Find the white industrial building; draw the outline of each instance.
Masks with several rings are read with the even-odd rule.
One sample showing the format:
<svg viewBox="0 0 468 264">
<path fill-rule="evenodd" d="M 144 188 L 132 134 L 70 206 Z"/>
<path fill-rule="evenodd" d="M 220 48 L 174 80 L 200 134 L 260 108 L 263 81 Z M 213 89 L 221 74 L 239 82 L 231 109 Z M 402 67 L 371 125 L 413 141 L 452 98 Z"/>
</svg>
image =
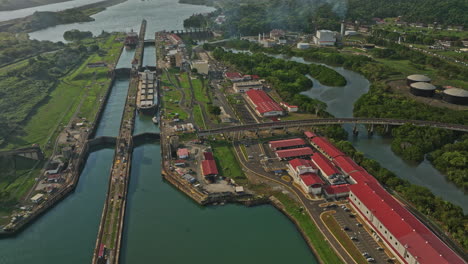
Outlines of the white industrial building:
<svg viewBox="0 0 468 264">
<path fill-rule="evenodd" d="M 314 36 L 314 42 L 316 45 L 323 46 L 334 46 L 336 42 L 336 36 L 335 32 L 328 30 L 319 30 L 316 32 L 316 36 Z"/>
<path fill-rule="evenodd" d="M 236 93 L 244 93 L 250 90 L 263 90 L 263 83 L 260 81 L 246 81 L 244 82 L 238 82 L 233 84 L 233 89 L 234 89 Z"/>
</svg>

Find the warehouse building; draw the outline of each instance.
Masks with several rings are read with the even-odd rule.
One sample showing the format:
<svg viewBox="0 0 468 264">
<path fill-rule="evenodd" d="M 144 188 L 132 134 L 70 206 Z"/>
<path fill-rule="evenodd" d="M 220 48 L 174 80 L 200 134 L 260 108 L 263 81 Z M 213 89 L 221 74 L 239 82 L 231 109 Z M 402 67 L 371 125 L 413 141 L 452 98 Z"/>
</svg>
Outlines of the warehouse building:
<svg viewBox="0 0 468 264">
<path fill-rule="evenodd" d="M 233 88 L 236 93 L 244 93 L 250 90 L 263 90 L 263 84 L 261 81 L 255 80 L 254 81 L 250 81 L 236 82 L 233 84 Z"/>
<path fill-rule="evenodd" d="M 261 90 L 250 90 L 246 92 L 246 100 L 255 110 L 258 116 L 263 117 L 270 117 L 283 115 L 283 110 L 278 103 L 277 103 L 265 92 Z"/>
<path fill-rule="evenodd" d="M 334 46 L 336 42 L 336 39 L 335 32 L 328 30 L 318 30 L 316 33 L 316 34 L 313 39 L 314 39 L 314 43 L 319 46 Z"/>
<path fill-rule="evenodd" d="M 313 150 L 309 147 L 302 147 L 304 148 L 300 148 L 288 149 L 280 150 L 276 151 L 276 154 L 279 159 L 284 160 L 290 160 L 296 158 L 306 158 L 310 157 L 313 153 Z"/>
<path fill-rule="evenodd" d="M 362 182 L 350 186 L 349 200 L 351 205 L 365 221 L 376 234 L 383 240 L 386 245 L 401 263 L 416 264 L 461 264 L 466 263 L 457 255 L 423 224 L 377 183 L 367 182 Z"/>
<path fill-rule="evenodd" d="M 203 160 L 201 164 L 202 172 L 204 177 L 209 181 L 214 181 L 214 179 L 219 173 L 216 164 L 217 163 L 213 160 Z"/>
<path fill-rule="evenodd" d="M 444 90 L 443 95 L 443 100 L 450 103 L 455 104 L 464 105 L 468 105 L 468 91 L 463 89 L 457 88 L 452 88 Z"/>
<path fill-rule="evenodd" d="M 321 193 L 322 191 L 322 187 L 324 184 L 324 182 L 317 174 L 313 173 L 307 173 L 300 175 L 300 185 L 303 189 L 305 192 L 310 193 L 317 195 Z"/>
<path fill-rule="evenodd" d="M 315 152 L 311 159 L 312 161 L 320 171 L 322 176 L 328 178 L 330 178 L 335 175 L 339 175 L 340 171 L 332 164 L 330 160 L 329 160 L 322 154 L 317 152 L 316 154 Z"/>
<path fill-rule="evenodd" d="M 431 97 L 433 97 L 435 92 L 436 88 L 435 86 L 429 83 L 425 82 L 414 82 L 410 84 L 410 93 L 416 96 Z"/>
<path fill-rule="evenodd" d="M 270 148 L 275 151 L 277 150 L 294 148 L 305 147 L 306 145 L 306 143 L 304 139 L 300 138 L 292 138 L 294 139 L 279 140 L 275 141 L 271 141 L 268 143 Z"/>
<path fill-rule="evenodd" d="M 326 138 L 322 137 L 315 137 L 310 140 L 311 144 L 323 154 L 330 159 L 335 158 L 339 156 L 343 156 L 346 155 L 342 152 L 327 140 Z"/>
<path fill-rule="evenodd" d="M 323 191 L 324 194 L 327 199 L 337 199 L 341 198 L 346 197 L 349 195 L 349 184 L 343 184 L 341 185 L 331 185 L 324 188 Z"/>
<path fill-rule="evenodd" d="M 431 78 L 427 77 L 429 76 L 418 74 L 412 74 L 414 75 L 407 76 L 407 84 L 410 85 L 411 83 L 422 82 L 430 83 L 431 82 Z"/>
<path fill-rule="evenodd" d="M 356 171 L 363 171 L 364 169 L 355 163 L 350 157 L 346 156 L 339 156 L 333 159 L 333 163 L 339 168 L 347 175 L 351 175 L 349 174 Z"/>
</svg>

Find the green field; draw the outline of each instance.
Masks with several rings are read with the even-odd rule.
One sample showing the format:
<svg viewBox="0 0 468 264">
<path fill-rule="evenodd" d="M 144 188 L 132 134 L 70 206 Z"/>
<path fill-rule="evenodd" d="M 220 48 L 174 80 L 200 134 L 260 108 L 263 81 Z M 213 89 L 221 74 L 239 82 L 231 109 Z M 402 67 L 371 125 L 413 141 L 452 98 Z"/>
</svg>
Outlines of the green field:
<svg viewBox="0 0 468 264">
<path fill-rule="evenodd" d="M 112 36 L 104 42 L 99 43 L 102 50 L 106 50 L 105 55 L 101 56 L 97 54 L 93 54 L 76 69 L 64 77 L 60 79 L 58 84 L 47 97 L 47 101 L 39 106 L 32 114 L 21 128 L 22 132 L 16 136 L 8 139 L 7 149 L 11 149 L 36 143 L 47 147 L 49 141 L 53 144 L 53 135 L 61 130 L 68 122 L 80 103 L 81 99 L 86 95 L 84 99 L 78 116 L 83 117 L 91 121 L 93 120 L 98 108 L 100 96 L 102 96 L 110 83 L 107 73 L 108 68 L 88 68 L 86 63 L 101 61 L 105 61 L 112 64 L 118 58 L 121 47 L 120 43 L 114 42 L 115 36 Z"/>
<path fill-rule="evenodd" d="M 207 103 L 211 102 L 210 98 L 207 93 L 203 86 L 203 85 L 201 80 L 197 78 L 198 79 L 193 79 L 191 80 L 194 91 L 195 98 L 198 102 Z"/>
<path fill-rule="evenodd" d="M 206 129 L 206 126 L 205 121 L 203 117 L 202 111 L 200 105 L 194 105 L 193 110 L 193 117 L 195 122 L 198 127 L 202 129 Z"/>
<path fill-rule="evenodd" d="M 167 87 L 171 90 L 165 91 L 163 91 L 163 96 L 162 98 L 164 102 L 164 107 L 166 116 L 173 118 L 175 115 L 175 113 L 178 113 L 180 119 L 185 120 L 188 118 L 188 113 L 183 110 L 180 106 L 179 103 L 182 97 L 182 93 L 173 86 L 169 81 L 166 74 L 162 74 L 161 81 L 161 86 L 163 87 Z M 172 75 L 172 79 L 175 80 L 173 76 Z"/>
<path fill-rule="evenodd" d="M 216 161 L 218 165 L 219 174 L 222 176 L 229 177 L 235 180 L 239 184 L 243 184 L 247 183 L 247 179 L 235 157 L 233 150 L 233 148 L 231 144 L 227 142 L 212 142 L 211 145 Z"/>
<path fill-rule="evenodd" d="M 311 242 L 319 257 L 324 263 L 331 264 L 339 264 L 343 263 L 330 246 L 322 234 L 309 216 L 298 203 L 286 195 L 282 193 L 276 193 L 274 196 L 284 205 L 287 212 L 298 222 L 300 227 Z"/>
<path fill-rule="evenodd" d="M 321 217 L 322 220 L 345 249 L 357 263 L 362 264 L 368 263 L 359 250 L 354 244 L 347 234 L 343 231 L 338 223 L 335 219 L 332 214 L 323 214 Z"/>
</svg>

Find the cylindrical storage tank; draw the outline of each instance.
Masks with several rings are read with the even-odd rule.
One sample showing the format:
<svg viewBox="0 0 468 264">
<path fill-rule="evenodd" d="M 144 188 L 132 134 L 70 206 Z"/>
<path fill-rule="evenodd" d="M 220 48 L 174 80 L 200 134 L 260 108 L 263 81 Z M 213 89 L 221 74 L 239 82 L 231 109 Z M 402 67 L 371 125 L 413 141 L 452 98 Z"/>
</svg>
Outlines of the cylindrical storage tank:
<svg viewBox="0 0 468 264">
<path fill-rule="evenodd" d="M 443 95 L 443 100 L 453 104 L 466 105 L 468 105 L 468 91 L 463 89 L 457 88 L 452 88 L 444 90 Z"/>
<path fill-rule="evenodd" d="M 407 77 L 407 84 L 410 85 L 411 83 L 420 82 L 424 82 L 428 83 L 432 80 L 427 76 L 418 74 L 414 74 Z"/>
<path fill-rule="evenodd" d="M 418 96 L 431 97 L 433 96 L 436 89 L 437 88 L 433 85 L 429 83 L 423 82 L 417 82 L 410 84 L 410 92 L 414 95 Z"/>
</svg>

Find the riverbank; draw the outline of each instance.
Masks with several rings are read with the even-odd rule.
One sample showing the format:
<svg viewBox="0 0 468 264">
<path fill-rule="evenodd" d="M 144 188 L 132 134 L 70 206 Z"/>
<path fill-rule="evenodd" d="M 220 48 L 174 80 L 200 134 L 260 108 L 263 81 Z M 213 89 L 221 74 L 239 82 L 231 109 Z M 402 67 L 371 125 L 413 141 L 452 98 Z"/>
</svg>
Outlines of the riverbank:
<svg viewBox="0 0 468 264">
<path fill-rule="evenodd" d="M 63 24 L 68 24 L 84 22 L 90 22 L 95 20 L 91 16 L 103 11 L 108 7 L 116 5 L 124 2 L 128 0 L 107 0 L 100 2 L 86 5 L 61 11 L 55 12 L 38 11 L 29 16 L 21 18 L 0 22 L 0 31 L 13 32 L 11 33 L 28 32 L 32 32 Z"/>
<path fill-rule="evenodd" d="M 50 4 L 58 3 L 63 2 L 70 1 L 72 0 L 17 0 L 13 1 L 9 0 L 1 0 L 0 3 L 0 11 L 9 11 L 27 8 L 33 7 Z"/>
<path fill-rule="evenodd" d="M 78 68 L 65 78 L 66 82 L 61 83 L 53 92 L 58 94 L 40 108 L 30 120 L 41 126 L 29 125 L 33 135 L 44 141 L 43 150 L 49 160 L 46 164 L 61 161 L 68 165 L 59 176 L 58 184 L 44 188 L 49 184 L 42 184 L 48 179 L 40 177 L 38 181 L 33 181 L 43 170 L 32 171 L 28 174 L 29 180 L 29 185 L 21 184 L 22 192 L 17 201 L 24 205 L 27 210 L 14 210 L 12 206 L 9 210 L 16 216 L 15 220 L 5 227 L 7 234 L 14 234 L 21 230 L 40 215 L 52 207 L 76 188 L 76 184 L 90 149 L 96 144 L 88 142 L 88 135 L 92 134 L 97 128 L 97 121 L 103 110 L 115 78 L 112 73 L 108 73 L 108 68 L 88 68 L 88 64 L 96 60 L 103 60 L 111 65 L 116 64 L 120 56 L 122 44 L 114 41 L 119 35 L 110 35 L 101 43 L 104 53 L 100 55 L 96 54 L 91 56 Z M 38 193 L 46 194 L 46 201 L 36 206 L 27 198 Z M 86 80 L 83 84 L 82 77 L 94 72 L 95 79 Z M 62 156 L 64 150 L 70 148 L 71 152 L 68 157 Z M 8 184 L 14 186 L 23 178 L 19 178 Z M 75 89 L 77 94 L 70 97 L 70 89 Z M 16 137 L 16 142 L 23 142 L 26 138 L 21 139 Z M 68 124 L 63 127 L 58 124 L 62 123 Z M 8 223 L 1 221 L 2 225 Z M 41 134 L 43 128 L 45 133 Z M 8 220 L 8 218 L 1 219 Z"/>
</svg>

